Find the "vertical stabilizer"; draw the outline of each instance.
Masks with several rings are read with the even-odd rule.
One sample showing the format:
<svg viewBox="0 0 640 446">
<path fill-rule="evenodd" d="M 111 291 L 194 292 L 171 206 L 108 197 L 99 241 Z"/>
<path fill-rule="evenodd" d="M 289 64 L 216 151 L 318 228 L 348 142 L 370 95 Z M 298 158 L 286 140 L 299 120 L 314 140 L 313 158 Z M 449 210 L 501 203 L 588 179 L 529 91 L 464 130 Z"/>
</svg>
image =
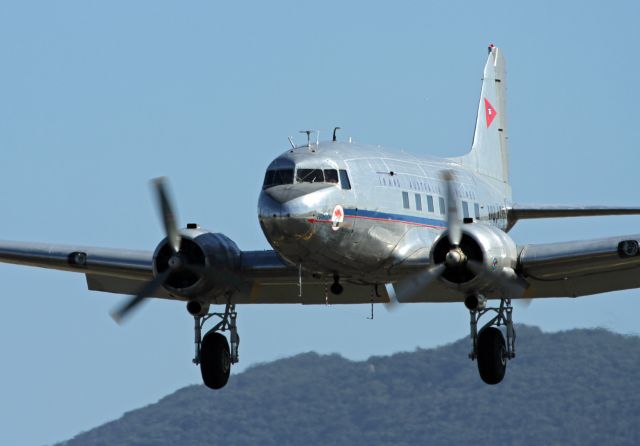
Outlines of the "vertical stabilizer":
<svg viewBox="0 0 640 446">
<path fill-rule="evenodd" d="M 506 98 L 505 62 L 500 49 L 491 45 L 489 49 L 489 55 L 484 70 L 480 100 L 478 106 L 477 118 L 471 151 L 466 155 L 457 159 L 457 161 L 483 175 L 504 183 L 508 183 L 508 144 Z"/>
</svg>

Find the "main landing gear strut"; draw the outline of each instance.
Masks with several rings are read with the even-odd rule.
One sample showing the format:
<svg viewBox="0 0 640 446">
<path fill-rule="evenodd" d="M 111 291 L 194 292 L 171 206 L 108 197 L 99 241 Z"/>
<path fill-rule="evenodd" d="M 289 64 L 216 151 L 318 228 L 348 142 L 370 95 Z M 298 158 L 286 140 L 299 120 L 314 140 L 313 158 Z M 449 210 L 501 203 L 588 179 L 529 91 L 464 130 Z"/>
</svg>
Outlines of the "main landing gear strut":
<svg viewBox="0 0 640 446">
<path fill-rule="evenodd" d="M 513 327 L 511 299 L 505 298 L 501 299 L 499 307 L 485 307 L 486 299 L 481 296 L 474 296 L 464 301 L 470 311 L 470 332 L 472 343 L 472 350 L 469 355 L 472 360 L 476 359 L 480 376 L 485 383 L 493 385 L 500 383 L 505 376 L 507 361 L 515 357 L 515 331 Z M 496 313 L 493 317 L 478 330 L 478 323 L 481 317 L 488 313 Z M 499 327 L 505 325 L 506 339 Z M 468 301 L 477 305 L 467 305 Z"/>
<path fill-rule="evenodd" d="M 235 309 L 235 304 L 227 303 L 223 313 L 214 312 L 202 315 L 194 315 L 195 356 L 192 363 L 200 366 L 203 381 L 206 386 L 213 389 L 220 389 L 226 385 L 230 376 L 231 365 L 239 362 L 238 349 L 240 341 L 236 323 L 237 313 Z M 220 321 L 202 337 L 202 329 L 206 321 L 213 317 L 218 317 Z M 230 336 L 230 344 L 222 333 L 229 330 Z"/>
</svg>

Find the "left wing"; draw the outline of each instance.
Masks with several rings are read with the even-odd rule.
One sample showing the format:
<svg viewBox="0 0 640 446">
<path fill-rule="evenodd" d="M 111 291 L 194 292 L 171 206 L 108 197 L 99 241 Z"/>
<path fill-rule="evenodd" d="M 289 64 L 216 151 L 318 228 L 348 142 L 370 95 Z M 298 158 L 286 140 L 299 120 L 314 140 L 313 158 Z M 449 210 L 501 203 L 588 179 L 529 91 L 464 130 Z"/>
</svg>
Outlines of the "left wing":
<svg viewBox="0 0 640 446">
<path fill-rule="evenodd" d="M 576 241 L 560 243 L 524 245 L 518 248 L 519 253 L 517 273 L 530 284 L 524 294 L 524 298 L 549 297 L 574 297 L 640 287 L 640 234 L 585 241 Z"/>
</svg>

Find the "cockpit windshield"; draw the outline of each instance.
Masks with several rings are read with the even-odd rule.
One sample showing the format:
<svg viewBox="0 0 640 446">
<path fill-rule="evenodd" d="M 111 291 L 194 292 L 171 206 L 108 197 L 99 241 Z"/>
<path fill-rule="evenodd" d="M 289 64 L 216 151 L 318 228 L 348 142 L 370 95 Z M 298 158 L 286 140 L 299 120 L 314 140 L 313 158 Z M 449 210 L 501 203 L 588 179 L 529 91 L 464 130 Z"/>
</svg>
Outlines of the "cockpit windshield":
<svg viewBox="0 0 640 446">
<path fill-rule="evenodd" d="M 334 184 L 338 184 L 338 175 L 337 170 L 333 169 L 307 169 L 301 168 L 297 170 L 296 177 L 296 181 L 300 183 L 322 183 L 324 182 Z"/>
<path fill-rule="evenodd" d="M 351 189 L 346 170 L 324 169 L 298 168 L 295 173 L 295 182 L 300 183 L 325 183 L 337 185 L 342 184 L 342 189 Z M 294 184 L 294 169 L 270 169 L 266 171 L 262 189 L 266 189 L 280 185 Z"/>
<path fill-rule="evenodd" d="M 286 184 L 293 184 L 293 169 L 277 169 L 273 170 L 267 170 L 264 181 L 263 186 L 263 190 L 274 186 Z"/>
<path fill-rule="evenodd" d="M 322 169 L 298 169 L 296 175 L 296 182 L 319 183 L 324 182 L 324 175 Z"/>
</svg>

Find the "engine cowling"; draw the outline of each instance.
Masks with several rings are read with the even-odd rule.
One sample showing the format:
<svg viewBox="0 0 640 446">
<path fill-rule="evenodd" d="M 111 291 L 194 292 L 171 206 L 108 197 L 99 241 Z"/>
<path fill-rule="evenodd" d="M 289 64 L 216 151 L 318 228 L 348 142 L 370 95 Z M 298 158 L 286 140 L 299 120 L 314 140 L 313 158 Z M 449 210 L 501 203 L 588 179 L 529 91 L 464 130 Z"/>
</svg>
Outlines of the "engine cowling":
<svg viewBox="0 0 640 446">
<path fill-rule="evenodd" d="M 462 236 L 458 248 L 460 253 L 467 260 L 481 264 L 489 271 L 504 271 L 512 273 L 517 263 L 517 248 L 515 243 L 504 231 L 492 226 L 475 223 L 462 225 Z M 483 291 L 492 288 L 495 284 L 482 275 L 467 266 L 465 261 L 455 266 L 447 266 L 442 274 L 442 279 L 451 285 L 463 290 Z M 436 241 L 432 249 L 431 256 L 432 264 L 446 264 L 447 256 L 455 248 L 451 245 L 446 232 Z"/>
<path fill-rule="evenodd" d="M 177 256 L 173 251 L 167 238 L 161 241 L 154 252 L 153 261 L 154 275 L 161 274 L 173 269 L 162 285 L 169 293 L 189 300 L 204 297 L 215 297 L 233 289 L 238 282 L 237 276 L 240 269 L 241 251 L 233 241 L 223 234 L 210 232 L 200 228 L 180 230 L 181 242 Z M 180 264 L 176 268 L 176 262 Z"/>
</svg>

